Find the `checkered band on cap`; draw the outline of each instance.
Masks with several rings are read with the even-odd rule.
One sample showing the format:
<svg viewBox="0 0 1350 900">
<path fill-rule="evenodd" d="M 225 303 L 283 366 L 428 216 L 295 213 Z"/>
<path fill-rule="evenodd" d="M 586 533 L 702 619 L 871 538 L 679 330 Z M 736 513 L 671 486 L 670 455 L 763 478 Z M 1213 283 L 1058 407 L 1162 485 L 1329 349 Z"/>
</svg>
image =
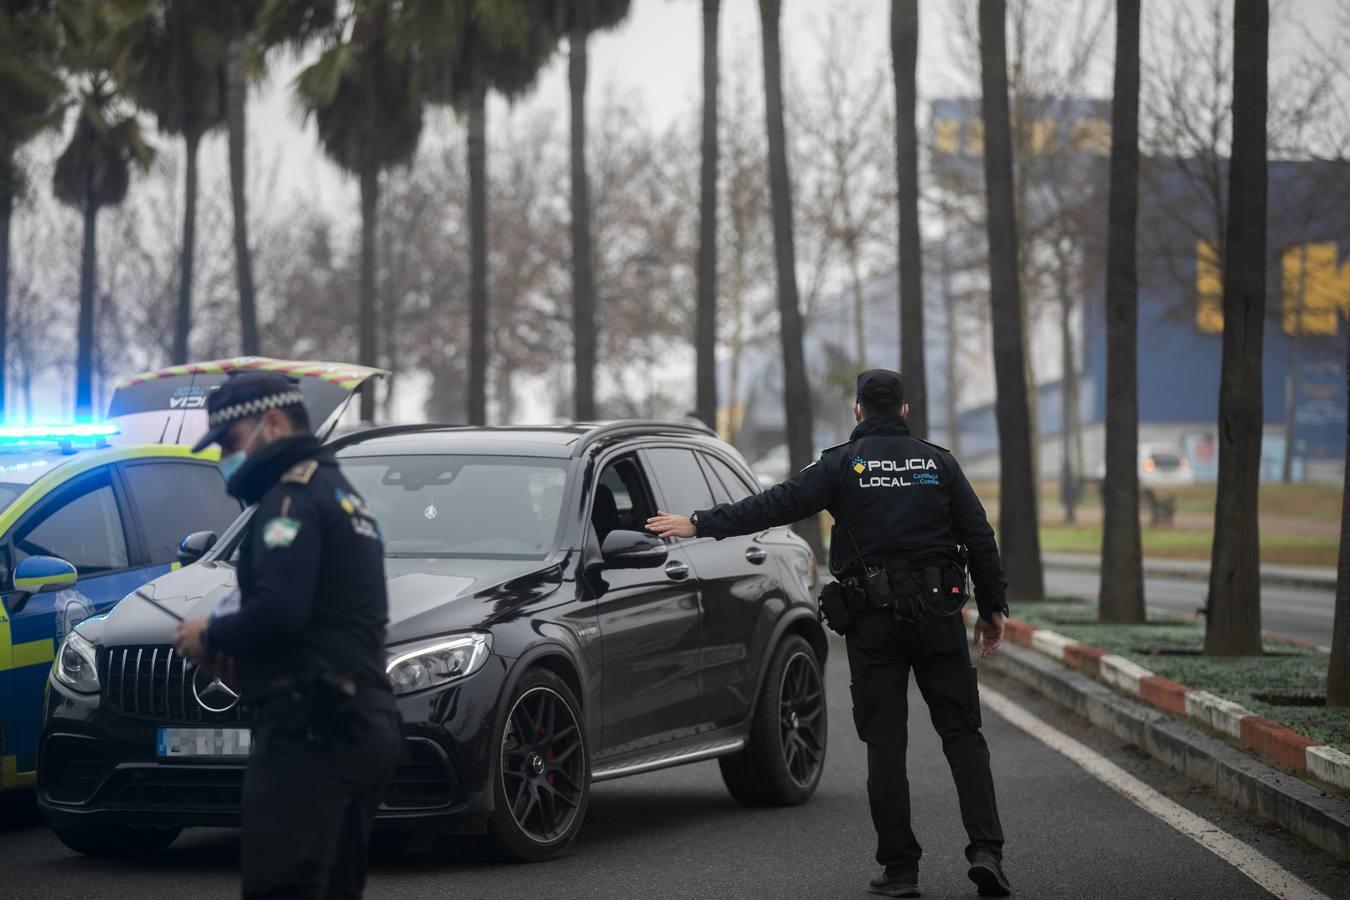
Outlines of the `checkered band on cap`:
<svg viewBox="0 0 1350 900">
<path fill-rule="evenodd" d="M 212 413 L 208 420 L 208 427 L 212 428 L 244 418 L 264 413 L 271 409 L 303 404 L 304 400 L 303 394 L 296 390 L 261 397 L 224 407 Z"/>
</svg>

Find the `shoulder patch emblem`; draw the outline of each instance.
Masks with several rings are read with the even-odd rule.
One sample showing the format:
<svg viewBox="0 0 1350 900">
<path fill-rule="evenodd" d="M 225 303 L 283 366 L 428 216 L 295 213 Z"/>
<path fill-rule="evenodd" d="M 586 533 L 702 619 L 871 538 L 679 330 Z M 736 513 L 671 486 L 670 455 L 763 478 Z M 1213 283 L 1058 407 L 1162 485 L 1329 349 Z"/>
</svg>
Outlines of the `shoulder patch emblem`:
<svg viewBox="0 0 1350 900">
<path fill-rule="evenodd" d="M 263 527 L 262 536 L 264 544 L 268 549 L 276 549 L 289 547 L 298 535 L 302 523 L 296 519 L 285 517 L 277 517 L 268 521 Z"/>
<path fill-rule="evenodd" d="M 283 474 L 280 480 L 283 483 L 308 484 L 317 470 L 319 465 L 318 461 L 310 459 L 302 461 L 294 465 Z"/>
</svg>

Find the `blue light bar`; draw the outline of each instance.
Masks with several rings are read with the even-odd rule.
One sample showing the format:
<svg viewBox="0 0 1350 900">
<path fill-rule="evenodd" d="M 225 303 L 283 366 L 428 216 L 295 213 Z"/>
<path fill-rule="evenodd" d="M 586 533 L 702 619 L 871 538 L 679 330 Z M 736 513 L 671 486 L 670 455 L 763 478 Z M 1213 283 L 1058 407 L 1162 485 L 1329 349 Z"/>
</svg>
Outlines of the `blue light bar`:
<svg viewBox="0 0 1350 900">
<path fill-rule="evenodd" d="M 120 430 L 117 425 L 106 423 L 87 423 L 57 426 L 43 425 L 16 425 L 0 426 L 0 442 L 13 443 L 13 442 L 26 443 L 32 441 L 54 441 L 103 438 L 118 434 Z"/>
</svg>

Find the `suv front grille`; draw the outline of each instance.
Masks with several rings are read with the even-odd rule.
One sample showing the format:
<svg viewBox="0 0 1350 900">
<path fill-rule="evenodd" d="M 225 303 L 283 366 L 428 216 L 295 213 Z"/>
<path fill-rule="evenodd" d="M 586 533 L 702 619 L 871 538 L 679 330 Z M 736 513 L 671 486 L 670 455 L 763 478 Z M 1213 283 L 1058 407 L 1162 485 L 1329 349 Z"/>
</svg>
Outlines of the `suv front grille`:
<svg viewBox="0 0 1350 900">
<path fill-rule="evenodd" d="M 175 653 L 170 645 L 107 648 L 99 652 L 99 672 L 103 700 L 114 710 L 124 715 L 169 721 L 217 724 L 231 724 L 243 721 L 239 703 L 219 712 L 212 711 L 198 701 L 193 681 L 200 675 L 203 683 L 209 683 L 196 664 Z M 212 697 L 219 701 L 218 690 Z"/>
</svg>

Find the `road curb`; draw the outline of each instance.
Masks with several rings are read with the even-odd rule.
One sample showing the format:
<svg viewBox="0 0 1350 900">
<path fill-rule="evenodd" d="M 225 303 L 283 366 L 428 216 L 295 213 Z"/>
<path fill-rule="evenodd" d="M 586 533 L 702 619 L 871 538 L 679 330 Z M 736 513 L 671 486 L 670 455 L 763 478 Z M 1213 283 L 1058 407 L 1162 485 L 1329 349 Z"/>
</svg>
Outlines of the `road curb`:
<svg viewBox="0 0 1350 900">
<path fill-rule="evenodd" d="M 1350 756 L 1318 742 L 1274 721 L 1256 714 L 1233 702 L 1159 676 L 1130 660 L 1016 619 L 1008 619 L 1004 627 L 1009 639 L 1096 677 L 1110 685 L 1174 714 L 1191 717 L 1239 740 L 1249 748 L 1293 769 L 1310 772 L 1316 777 L 1341 789 L 1350 790 Z M 963 613 L 969 626 L 979 613 L 967 608 Z"/>
<path fill-rule="evenodd" d="M 1336 590 L 1336 579 L 1334 575 L 1322 576 L 1310 574 L 1262 571 L 1261 576 L 1262 586 L 1281 587 L 1311 590 Z M 1148 578 L 1207 581 L 1209 577 L 1208 568 L 1203 566 L 1192 569 L 1153 564 L 1146 559 L 1143 564 L 1143 575 Z M 1050 570 L 1071 571 L 1093 573 L 1100 573 L 1100 561 L 1095 557 L 1085 555 L 1081 560 L 1071 558 L 1071 554 L 1056 554 L 1054 558 L 1045 560 L 1045 569 Z"/>
<path fill-rule="evenodd" d="M 1302 837 L 1342 862 L 1350 861 L 1350 805 L 1298 778 L 1275 770 L 1244 751 L 1199 731 L 1162 709 L 1154 709 L 1117 694 L 1107 686 L 1029 649 L 1007 645 L 983 663 L 1025 684 L 1120 739 L 1140 747 L 1151 756 L 1183 774 L 1213 788 L 1217 795 L 1245 810 L 1253 812 Z M 1338 772 L 1341 762 L 1350 763 L 1350 757 L 1331 748 L 1305 748 L 1305 754 Z"/>
</svg>

